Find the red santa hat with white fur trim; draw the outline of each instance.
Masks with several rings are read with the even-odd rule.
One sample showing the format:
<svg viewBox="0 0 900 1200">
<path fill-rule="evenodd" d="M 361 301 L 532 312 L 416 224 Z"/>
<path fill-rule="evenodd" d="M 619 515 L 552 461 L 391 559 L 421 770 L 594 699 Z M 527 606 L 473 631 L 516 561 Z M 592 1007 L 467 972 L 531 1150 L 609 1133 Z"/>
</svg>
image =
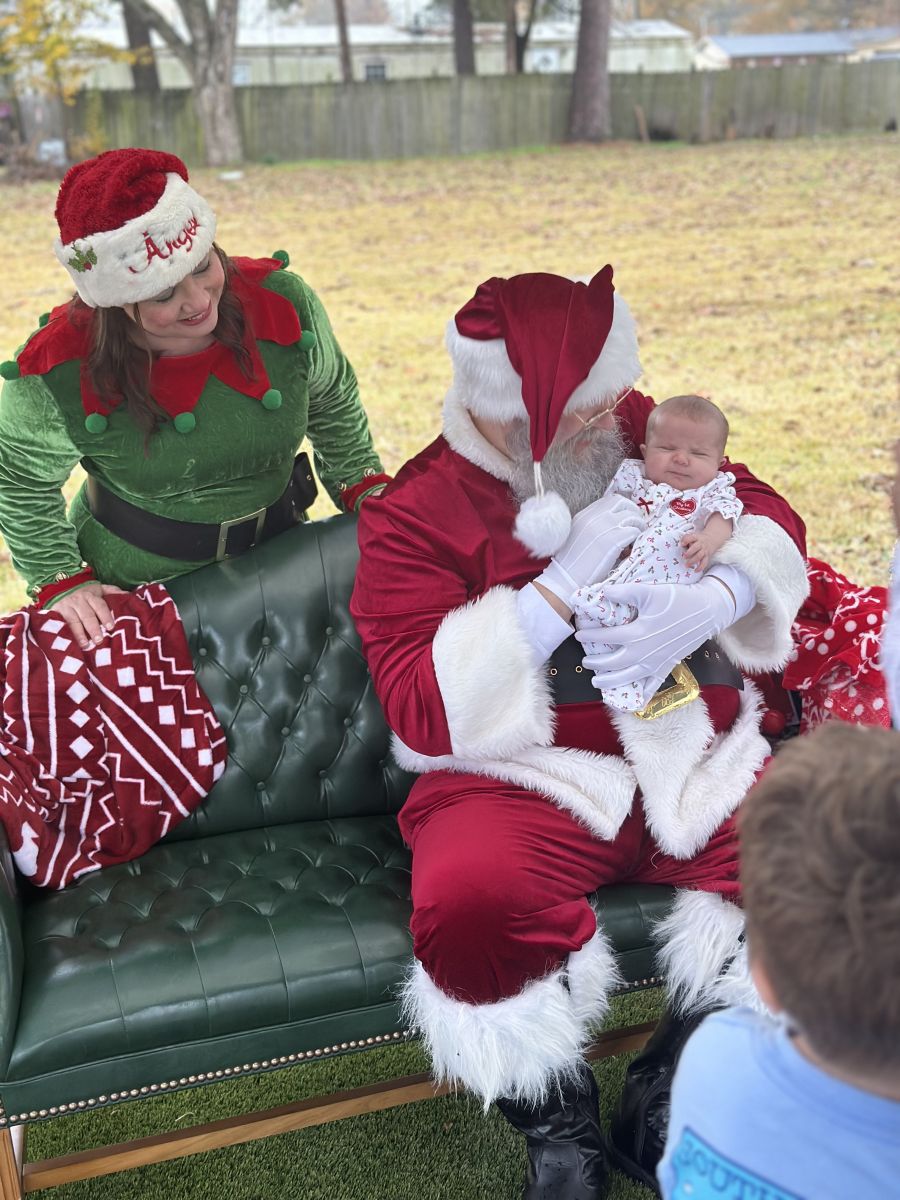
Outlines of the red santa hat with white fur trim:
<svg viewBox="0 0 900 1200">
<path fill-rule="evenodd" d="M 531 449 L 535 467 L 536 494 L 524 502 L 516 518 L 515 535 L 537 557 L 546 557 L 558 550 L 568 535 L 572 516 L 560 495 L 543 489 L 540 466 L 564 413 L 613 402 L 638 379 L 641 373 L 635 325 L 627 306 L 614 292 L 612 267 L 607 265 L 587 283 L 545 273 L 522 274 L 508 279 L 493 278 L 480 285 L 473 297 L 447 325 L 446 342 L 454 367 L 454 392 L 459 400 L 473 415 L 503 422 L 528 417 Z"/>
<path fill-rule="evenodd" d="M 70 168 L 63 180 L 57 197 L 56 216 L 61 236 L 53 243 L 56 256 L 69 272 L 81 299 L 90 307 L 115 307 L 147 300 L 173 287 L 205 260 L 212 247 L 217 221 L 209 205 L 189 186 L 187 167 L 177 156 L 161 151 L 131 148 L 108 151 Z"/>
</svg>

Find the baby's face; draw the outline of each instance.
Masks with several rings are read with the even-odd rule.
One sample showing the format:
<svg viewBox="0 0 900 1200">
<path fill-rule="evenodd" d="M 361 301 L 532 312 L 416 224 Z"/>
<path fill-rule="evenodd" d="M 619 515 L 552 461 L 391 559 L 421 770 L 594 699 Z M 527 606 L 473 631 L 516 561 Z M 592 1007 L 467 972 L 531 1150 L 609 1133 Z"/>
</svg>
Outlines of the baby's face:
<svg viewBox="0 0 900 1200">
<path fill-rule="evenodd" d="M 665 413 L 657 417 L 647 443 L 641 446 L 647 478 L 656 483 L 664 483 L 680 491 L 698 488 L 712 481 L 721 467 L 723 450 L 720 432 L 712 421 L 698 420 L 674 413 Z"/>
</svg>

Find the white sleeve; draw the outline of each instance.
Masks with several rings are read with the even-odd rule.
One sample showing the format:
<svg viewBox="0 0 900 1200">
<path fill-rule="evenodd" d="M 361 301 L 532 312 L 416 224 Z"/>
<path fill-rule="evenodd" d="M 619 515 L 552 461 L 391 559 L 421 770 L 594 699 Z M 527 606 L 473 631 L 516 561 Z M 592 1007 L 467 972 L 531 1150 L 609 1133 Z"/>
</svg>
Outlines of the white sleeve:
<svg viewBox="0 0 900 1200">
<path fill-rule="evenodd" d="M 756 590 L 748 575 L 738 567 L 721 563 L 716 563 L 709 570 L 706 577 L 716 578 L 728 588 L 734 596 L 735 612 L 730 624 L 739 620 L 750 612 L 756 604 Z"/>
<path fill-rule="evenodd" d="M 725 518 L 734 521 L 740 516 L 743 510 L 743 505 L 737 496 L 733 485 L 735 481 L 734 475 L 729 472 L 720 472 L 705 488 L 700 499 L 701 507 L 706 514 L 717 512 Z"/>
<path fill-rule="evenodd" d="M 534 666 L 541 666 L 548 660 L 556 648 L 573 633 L 573 626 L 561 616 L 530 582 L 518 591 L 517 600 L 518 617 L 532 651 Z"/>
<path fill-rule="evenodd" d="M 644 478 L 642 460 L 625 459 L 619 467 L 604 494 L 620 495 L 633 500 Z"/>
</svg>

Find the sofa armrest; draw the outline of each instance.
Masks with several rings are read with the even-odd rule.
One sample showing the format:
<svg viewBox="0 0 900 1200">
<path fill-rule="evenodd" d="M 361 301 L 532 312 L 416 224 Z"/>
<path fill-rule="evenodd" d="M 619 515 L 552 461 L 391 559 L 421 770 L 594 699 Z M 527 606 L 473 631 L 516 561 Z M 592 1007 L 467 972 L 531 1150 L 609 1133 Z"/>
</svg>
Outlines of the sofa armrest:
<svg viewBox="0 0 900 1200">
<path fill-rule="evenodd" d="M 4 828 L 0 823 L 0 1063 L 4 1072 L 8 1065 L 16 1031 L 24 965 L 24 953 L 21 922 L 22 908 L 14 864 Z"/>
</svg>

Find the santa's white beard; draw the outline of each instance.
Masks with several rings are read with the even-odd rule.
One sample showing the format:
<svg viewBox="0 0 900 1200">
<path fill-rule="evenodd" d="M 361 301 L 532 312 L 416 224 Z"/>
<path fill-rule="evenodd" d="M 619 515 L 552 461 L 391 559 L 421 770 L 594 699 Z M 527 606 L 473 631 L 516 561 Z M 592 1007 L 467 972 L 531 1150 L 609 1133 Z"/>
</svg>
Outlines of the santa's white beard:
<svg viewBox="0 0 900 1200">
<path fill-rule="evenodd" d="M 541 475 L 545 490 L 560 495 L 571 513 L 575 513 L 602 496 L 625 456 L 623 439 L 618 430 L 587 429 L 583 432 L 560 444 L 551 444 L 541 464 Z M 535 494 L 535 480 L 527 420 L 516 422 L 507 435 L 507 448 L 514 465 L 510 485 L 519 504 Z"/>
</svg>

